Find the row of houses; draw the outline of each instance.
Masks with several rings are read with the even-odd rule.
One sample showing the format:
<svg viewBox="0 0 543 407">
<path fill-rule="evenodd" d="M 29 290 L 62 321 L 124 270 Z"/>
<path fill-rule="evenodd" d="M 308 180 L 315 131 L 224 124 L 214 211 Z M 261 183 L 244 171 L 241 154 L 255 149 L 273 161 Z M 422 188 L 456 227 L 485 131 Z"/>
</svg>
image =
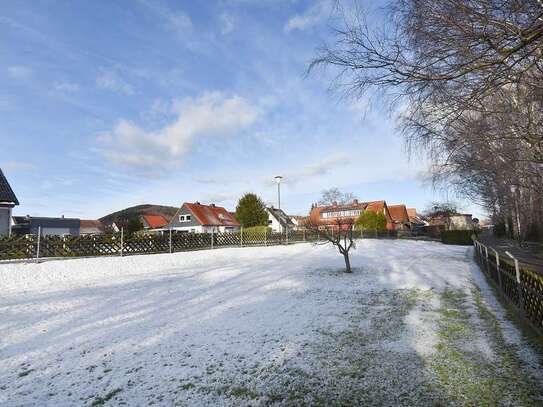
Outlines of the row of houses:
<svg viewBox="0 0 543 407">
<path fill-rule="evenodd" d="M 418 214 L 415 208 L 407 208 L 405 204 L 389 205 L 383 200 L 366 202 L 355 200 L 348 204 L 312 205 L 309 216 L 292 216 L 273 206 L 266 208 L 268 215 L 268 225 L 273 232 L 283 233 L 287 230 L 296 230 L 305 228 L 308 224 L 322 226 L 331 225 L 342 219 L 354 220 L 365 211 L 370 211 L 383 214 L 387 222 L 386 226 L 387 230 L 412 230 L 418 227 L 438 224 L 439 220 L 427 220 Z M 0 168 L 0 236 L 36 234 L 49 235 L 93 235 L 120 231 L 121 226 L 114 222 L 107 224 L 98 220 L 89 220 L 63 217 L 57 218 L 22 216 L 12 216 L 11 211 L 19 202 Z M 241 226 L 234 213 L 223 207 L 212 204 L 205 205 L 199 202 L 182 204 L 173 217 L 169 219 L 159 214 L 143 214 L 140 219 L 146 232 L 163 233 L 171 230 L 183 233 L 226 233 L 239 231 Z M 465 229 L 471 227 L 471 215 L 457 215 L 447 219 L 447 228 Z"/>
</svg>

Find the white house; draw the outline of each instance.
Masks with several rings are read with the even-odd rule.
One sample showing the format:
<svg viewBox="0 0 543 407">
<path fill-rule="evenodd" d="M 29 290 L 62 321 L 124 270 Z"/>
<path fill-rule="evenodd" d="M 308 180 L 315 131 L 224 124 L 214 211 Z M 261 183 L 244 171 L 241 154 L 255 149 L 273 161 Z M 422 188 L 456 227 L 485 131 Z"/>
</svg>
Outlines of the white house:
<svg viewBox="0 0 543 407">
<path fill-rule="evenodd" d="M 294 229 L 295 226 L 290 217 L 282 210 L 272 206 L 266 208 L 268 215 L 268 224 L 270 228 L 271 228 L 273 232 L 278 232 L 283 233 L 287 228 L 290 230 Z"/>
<path fill-rule="evenodd" d="M 171 229 L 175 231 L 197 233 L 210 233 L 239 232 L 241 224 L 235 218 L 232 213 L 228 212 L 225 208 L 214 205 L 216 204 L 204 205 L 197 203 L 184 203 L 174 216 L 168 225 L 164 226 L 164 229 Z"/>
<path fill-rule="evenodd" d="M 1 169 L 0 170 L 0 236 L 10 236 L 11 234 L 12 217 L 11 213 L 14 206 L 19 205 L 19 202 Z"/>
</svg>

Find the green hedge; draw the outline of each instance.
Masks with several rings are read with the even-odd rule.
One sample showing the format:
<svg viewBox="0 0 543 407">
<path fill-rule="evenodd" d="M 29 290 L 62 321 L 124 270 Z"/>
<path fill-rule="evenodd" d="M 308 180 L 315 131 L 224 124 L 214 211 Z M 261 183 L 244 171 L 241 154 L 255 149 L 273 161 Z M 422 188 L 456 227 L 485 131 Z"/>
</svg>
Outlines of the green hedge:
<svg viewBox="0 0 543 407">
<path fill-rule="evenodd" d="M 442 243 L 446 244 L 459 245 L 473 245 L 473 242 L 471 236 L 477 232 L 470 230 L 450 230 L 448 231 L 441 231 L 441 237 Z"/>
</svg>

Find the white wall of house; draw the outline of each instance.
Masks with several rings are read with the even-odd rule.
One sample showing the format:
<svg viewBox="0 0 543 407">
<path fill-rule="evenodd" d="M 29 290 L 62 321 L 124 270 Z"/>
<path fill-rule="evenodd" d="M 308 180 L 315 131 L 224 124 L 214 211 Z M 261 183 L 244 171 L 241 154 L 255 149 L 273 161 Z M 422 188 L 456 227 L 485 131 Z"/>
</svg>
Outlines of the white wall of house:
<svg viewBox="0 0 543 407">
<path fill-rule="evenodd" d="M 453 230 L 472 230 L 473 226 L 472 215 L 468 214 L 460 214 L 458 215 L 451 215 L 450 218 L 450 229 Z"/>
<path fill-rule="evenodd" d="M 1 207 L 0 208 L 0 236 L 10 236 L 11 232 L 11 208 Z"/>
<path fill-rule="evenodd" d="M 271 228 L 273 232 L 278 232 L 282 233 L 284 230 L 283 226 L 279 223 L 277 219 L 273 216 L 269 210 L 267 210 L 268 214 L 268 226 Z"/>
<path fill-rule="evenodd" d="M 181 227 L 177 226 L 171 229 L 173 230 L 186 232 L 193 233 L 222 233 L 235 232 L 239 232 L 240 228 L 236 226 L 232 227 L 226 226 L 191 226 Z"/>
</svg>

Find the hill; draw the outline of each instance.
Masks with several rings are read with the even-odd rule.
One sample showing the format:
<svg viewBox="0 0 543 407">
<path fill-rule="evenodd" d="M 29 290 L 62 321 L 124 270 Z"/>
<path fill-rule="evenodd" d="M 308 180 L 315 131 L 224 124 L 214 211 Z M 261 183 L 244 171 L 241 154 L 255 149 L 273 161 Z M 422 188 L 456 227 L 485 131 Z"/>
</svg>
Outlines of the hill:
<svg viewBox="0 0 543 407">
<path fill-rule="evenodd" d="M 175 207 L 149 204 L 145 204 L 128 208 L 112 213 L 100 218 L 101 221 L 107 224 L 114 222 L 118 224 L 127 224 L 129 220 L 140 217 L 141 215 L 148 214 L 152 214 L 161 215 L 170 220 L 179 208 Z"/>
</svg>

